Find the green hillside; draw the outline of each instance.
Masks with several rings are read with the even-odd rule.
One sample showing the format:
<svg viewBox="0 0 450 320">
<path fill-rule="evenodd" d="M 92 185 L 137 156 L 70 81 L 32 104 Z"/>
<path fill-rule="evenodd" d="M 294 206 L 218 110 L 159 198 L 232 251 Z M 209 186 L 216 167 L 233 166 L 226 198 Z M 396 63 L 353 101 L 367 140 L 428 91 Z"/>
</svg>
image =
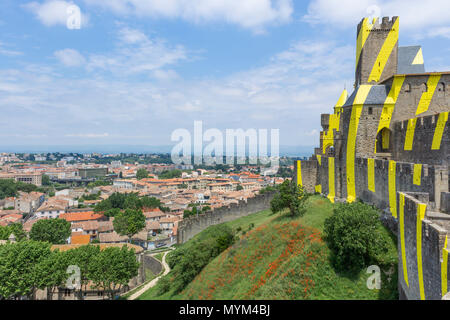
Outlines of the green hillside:
<svg viewBox="0 0 450 320">
<path fill-rule="evenodd" d="M 139 298 L 144 299 L 290 299 L 397 299 L 396 241 L 392 238 L 388 252 L 383 260 L 394 264 L 394 272 L 389 281 L 382 271 L 382 290 L 368 290 L 366 283 L 368 276 L 365 269 L 357 274 L 338 274 L 331 265 L 329 261 L 330 252 L 326 244 L 322 239 L 322 232 L 325 219 L 333 214 L 334 205 L 324 198 L 316 196 L 309 199 L 307 214 L 300 218 L 292 218 L 282 215 L 271 215 L 269 211 L 264 211 L 225 224 L 238 232 L 239 240 L 211 261 L 179 294 L 169 291 L 161 295 L 157 285 Z M 192 240 L 202 238 L 202 233 Z"/>
</svg>

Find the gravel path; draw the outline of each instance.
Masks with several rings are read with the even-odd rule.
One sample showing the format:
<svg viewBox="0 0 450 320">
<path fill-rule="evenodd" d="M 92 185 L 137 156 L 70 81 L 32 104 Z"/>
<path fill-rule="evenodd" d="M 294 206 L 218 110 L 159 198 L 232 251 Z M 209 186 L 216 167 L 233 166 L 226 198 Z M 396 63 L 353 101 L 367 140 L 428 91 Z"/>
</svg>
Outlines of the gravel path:
<svg viewBox="0 0 450 320">
<path fill-rule="evenodd" d="M 165 252 L 162 259 L 162 263 L 164 270 L 163 274 L 152 280 L 139 290 L 133 294 L 127 299 L 129 300 L 135 300 L 149 289 L 156 285 L 156 284 L 161 277 L 166 275 L 170 272 L 170 268 L 166 262 L 166 257 L 170 250 L 166 252 Z"/>
</svg>

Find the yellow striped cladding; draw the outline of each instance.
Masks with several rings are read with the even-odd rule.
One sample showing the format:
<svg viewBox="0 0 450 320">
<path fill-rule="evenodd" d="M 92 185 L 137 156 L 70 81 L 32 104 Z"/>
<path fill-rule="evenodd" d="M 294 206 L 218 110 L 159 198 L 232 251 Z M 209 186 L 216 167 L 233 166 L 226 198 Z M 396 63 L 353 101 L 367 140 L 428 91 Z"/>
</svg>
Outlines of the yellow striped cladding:
<svg viewBox="0 0 450 320">
<path fill-rule="evenodd" d="M 301 162 L 299 159 L 297 162 L 297 185 L 299 186 L 303 186 L 302 179 L 301 166 Z"/>
<path fill-rule="evenodd" d="M 433 74 L 435 75 L 430 75 L 428 80 L 427 83 L 427 91 L 423 93 L 419 102 L 419 104 L 416 111 L 416 115 L 418 115 L 427 111 L 428 111 L 430 104 L 435 92 L 441 78 L 441 74 Z"/>
<path fill-rule="evenodd" d="M 406 134 L 405 139 L 404 150 L 407 151 L 412 151 L 413 144 L 415 131 L 417 120 L 417 118 L 413 118 L 415 119 L 409 119 L 408 122 Z"/>
<path fill-rule="evenodd" d="M 414 185 L 416 185 L 420 186 L 421 184 L 421 179 L 422 169 L 423 165 L 421 164 L 414 164 L 413 182 Z"/>
<path fill-rule="evenodd" d="M 351 120 L 350 121 L 347 142 L 346 164 L 347 186 L 347 200 L 350 204 L 356 200 L 355 175 L 355 163 L 356 141 L 357 132 L 360 118 L 363 106 L 372 87 L 372 85 L 361 85 L 358 89 L 352 108 Z"/>
<path fill-rule="evenodd" d="M 335 106 L 335 110 L 334 114 L 330 115 L 329 122 L 329 129 L 324 133 L 323 140 L 323 149 L 322 151 L 324 155 L 325 153 L 327 148 L 334 145 L 334 129 L 338 132 L 339 132 L 340 126 L 340 116 L 342 111 L 341 109 L 347 100 L 348 94 L 347 90 L 344 90 L 341 95 L 336 105 Z"/>
<path fill-rule="evenodd" d="M 448 245 L 448 236 L 446 236 L 445 242 L 443 250 L 443 259 L 441 263 L 441 287 L 442 293 L 441 291 L 442 296 L 445 296 L 448 292 L 448 258 L 449 254 Z"/>
<path fill-rule="evenodd" d="M 370 158 L 369 157 L 367 166 L 368 168 L 368 189 L 373 192 L 375 192 L 375 160 Z"/>
<path fill-rule="evenodd" d="M 442 139 L 445 128 L 448 121 L 448 118 L 449 112 L 444 112 L 439 115 L 435 130 L 433 139 L 432 144 L 432 150 L 440 150 L 441 146 Z"/>
<path fill-rule="evenodd" d="M 397 218 L 397 201 L 396 194 L 397 196 L 396 189 L 396 162 L 391 160 L 390 162 L 389 160 L 388 177 L 389 196 L 390 210 L 391 212 L 393 217 Z"/>
<path fill-rule="evenodd" d="M 383 72 L 391 54 L 395 47 L 398 41 L 399 35 L 399 18 L 397 18 L 384 43 L 379 53 L 375 62 L 368 80 L 369 84 L 371 81 L 379 82 Z"/>
<path fill-rule="evenodd" d="M 390 91 L 385 101 L 379 123 L 378 127 L 377 134 L 383 129 L 385 128 L 389 129 L 393 113 L 395 109 L 395 104 L 397 103 L 398 97 L 404 82 L 406 76 L 402 75 L 399 76 L 395 75 L 392 86 Z M 376 152 L 376 145 L 375 147 L 375 154 Z"/>
<path fill-rule="evenodd" d="M 420 203 L 417 208 L 417 212 L 416 235 L 417 258 L 418 279 L 419 283 L 420 299 L 425 301 L 425 295 L 423 275 L 423 271 L 422 248 L 422 222 L 425 216 L 427 205 Z"/>
<path fill-rule="evenodd" d="M 400 195 L 399 208 L 399 217 L 400 237 L 401 255 L 402 261 L 403 277 L 406 284 L 409 288 L 408 274 L 407 267 L 406 253 L 405 234 L 404 210 L 405 204 L 405 196 L 402 192 Z"/>
<path fill-rule="evenodd" d="M 328 159 L 329 181 L 328 185 L 329 193 L 327 198 L 333 203 L 335 202 L 335 158 L 331 157 L 329 158 Z"/>
<path fill-rule="evenodd" d="M 356 61 L 355 68 L 356 70 L 359 64 L 360 57 L 366 41 L 370 34 L 374 26 L 374 24 L 370 24 L 368 18 L 364 18 L 364 19 L 357 37 L 357 42 Z"/>
</svg>

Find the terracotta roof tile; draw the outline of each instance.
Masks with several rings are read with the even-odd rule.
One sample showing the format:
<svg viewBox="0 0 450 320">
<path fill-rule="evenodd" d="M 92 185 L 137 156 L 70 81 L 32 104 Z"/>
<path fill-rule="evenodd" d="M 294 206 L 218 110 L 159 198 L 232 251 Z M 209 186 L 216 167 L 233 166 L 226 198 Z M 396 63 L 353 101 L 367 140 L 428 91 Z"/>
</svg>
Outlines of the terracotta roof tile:
<svg viewBox="0 0 450 320">
<path fill-rule="evenodd" d="M 71 240 L 71 244 L 89 244 L 90 242 L 90 235 L 72 235 Z"/>
</svg>

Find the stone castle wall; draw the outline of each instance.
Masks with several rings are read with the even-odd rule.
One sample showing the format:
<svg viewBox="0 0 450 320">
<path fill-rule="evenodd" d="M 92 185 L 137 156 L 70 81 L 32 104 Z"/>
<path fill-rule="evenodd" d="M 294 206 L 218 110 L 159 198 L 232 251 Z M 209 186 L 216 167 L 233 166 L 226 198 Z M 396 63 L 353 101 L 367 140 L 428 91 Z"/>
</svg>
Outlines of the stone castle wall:
<svg viewBox="0 0 450 320">
<path fill-rule="evenodd" d="M 450 121 L 446 121 L 444 124 L 444 130 L 441 143 L 440 148 L 436 150 L 432 150 L 432 144 L 439 118 L 441 114 L 437 114 L 435 115 L 417 118 L 413 139 L 412 150 L 405 150 L 405 140 L 407 135 L 408 121 L 396 122 L 394 126 L 393 141 L 393 150 L 392 154 L 394 159 L 402 159 L 408 162 L 433 164 L 442 165 L 450 165 Z"/>
<path fill-rule="evenodd" d="M 398 98 L 396 104 L 392 118 L 392 122 L 402 121 L 416 117 L 417 108 L 424 92 L 427 89 L 432 90 L 433 88 L 425 88 L 430 79 L 430 74 L 418 75 L 407 75 L 404 81 Z M 419 115 L 422 116 L 428 116 L 447 111 L 450 99 L 450 74 L 446 73 L 435 73 L 441 75 L 438 85 L 434 89 L 434 93 L 432 96 L 428 110 Z M 392 78 L 383 83 L 390 87 L 392 84 Z"/>
<path fill-rule="evenodd" d="M 355 182 L 356 197 L 367 203 L 373 204 L 382 210 L 391 208 L 390 201 L 390 197 L 397 192 L 423 192 L 428 194 L 428 198 L 432 207 L 438 209 L 442 206 L 441 195 L 448 191 L 448 167 L 444 166 L 422 165 L 420 172 L 420 181 L 414 181 L 414 175 L 415 165 L 412 163 L 398 162 L 378 159 L 355 158 Z M 347 199 L 347 192 L 345 176 L 345 169 L 339 161 L 333 158 L 334 162 L 333 171 L 329 169 L 330 157 L 321 157 L 321 163 L 319 166 L 317 161 L 313 162 L 318 165 L 315 185 L 320 185 L 322 194 L 326 196 L 330 196 L 330 184 L 334 183 L 334 194 L 337 199 Z M 369 184 L 370 176 L 369 170 L 372 165 L 368 162 L 373 160 L 373 181 L 372 185 Z M 302 171 L 303 176 L 312 176 L 308 171 Z M 307 191 L 313 192 L 311 188 L 307 188 Z M 394 172 L 390 173 L 390 165 Z"/>
<path fill-rule="evenodd" d="M 400 299 L 415 300 L 441 300 L 445 293 L 441 292 L 444 287 L 450 288 L 450 282 L 447 275 L 450 273 L 450 264 L 448 264 L 448 250 L 445 246 L 447 231 L 436 223 L 432 221 L 432 213 L 429 207 L 423 202 L 417 199 L 412 195 L 399 192 L 397 204 L 399 208 L 398 248 L 399 258 L 398 270 L 399 286 L 399 293 Z M 419 206 L 426 206 L 425 217 L 421 220 Z"/>
<path fill-rule="evenodd" d="M 177 236 L 177 243 L 182 244 L 194 237 L 194 236 L 210 226 L 219 224 L 231 221 L 241 217 L 249 215 L 270 208 L 270 202 L 273 198 L 275 193 L 270 192 L 254 196 L 253 198 L 248 198 L 247 201 L 242 200 L 237 204 L 232 204 L 229 206 L 216 209 L 197 216 L 182 220 L 179 224 Z"/>
</svg>

